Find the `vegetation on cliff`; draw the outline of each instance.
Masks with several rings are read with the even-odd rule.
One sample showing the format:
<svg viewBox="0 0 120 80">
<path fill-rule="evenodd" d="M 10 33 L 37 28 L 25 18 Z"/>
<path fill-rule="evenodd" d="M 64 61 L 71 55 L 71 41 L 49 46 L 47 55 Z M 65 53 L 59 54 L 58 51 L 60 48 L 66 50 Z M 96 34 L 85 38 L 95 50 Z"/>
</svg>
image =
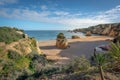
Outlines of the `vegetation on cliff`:
<svg viewBox="0 0 120 80">
<path fill-rule="evenodd" d="M 23 32 L 23 31 L 16 28 L 2 27 L 0 27 L 0 42 L 4 42 L 8 44 L 19 40 L 20 39 L 24 38 L 24 34 L 20 34 L 15 31 L 19 31 Z"/>
<path fill-rule="evenodd" d="M 20 30 L 16 28 L 4 27 L 0 27 L 0 79 L 5 80 L 17 80 L 15 79 L 21 80 L 22 76 L 27 76 L 27 74 L 24 75 L 24 73 L 33 74 L 41 68 L 41 66 L 44 66 L 47 62 L 47 61 L 46 57 L 40 54 L 40 49 L 38 49 L 37 42 L 35 38 L 31 38 L 27 37 L 26 36 L 23 30 Z"/>
</svg>

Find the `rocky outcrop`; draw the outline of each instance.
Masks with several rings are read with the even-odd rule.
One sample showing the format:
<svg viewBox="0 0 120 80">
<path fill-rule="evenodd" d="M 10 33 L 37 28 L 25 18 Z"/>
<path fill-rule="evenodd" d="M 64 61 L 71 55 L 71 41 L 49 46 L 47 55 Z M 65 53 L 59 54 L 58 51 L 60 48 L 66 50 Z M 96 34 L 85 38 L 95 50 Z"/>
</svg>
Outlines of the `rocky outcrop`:
<svg viewBox="0 0 120 80">
<path fill-rule="evenodd" d="M 81 32 L 85 33 L 90 31 L 92 34 L 96 34 L 108 36 L 115 37 L 113 36 L 118 36 L 119 35 L 120 37 L 120 23 L 115 23 L 111 24 L 100 24 L 95 26 L 87 27 L 89 28 L 78 29 L 72 30 L 74 31 Z"/>
<path fill-rule="evenodd" d="M 68 42 L 66 38 L 63 33 L 59 33 L 57 36 L 56 43 L 56 47 L 62 49 L 64 49 L 68 47 Z"/>
<path fill-rule="evenodd" d="M 59 39 L 59 37 L 56 41 L 56 46 L 61 49 L 64 49 L 68 47 L 68 43 L 67 39 Z"/>
<path fill-rule="evenodd" d="M 24 31 L 22 31 L 16 28 L 2 27 L 1 26 L 1 31 L 0 40 L 1 38 L 0 43 L 0 47 L 6 47 L 4 49 L 6 52 L 6 54 L 8 50 L 11 50 L 16 52 L 22 55 L 26 55 L 32 52 L 36 52 L 40 54 L 42 53 L 40 49 L 39 48 L 37 40 L 34 38 L 30 38 L 26 33 L 25 35 Z M 4 36 L 4 32 L 7 36 L 8 34 L 8 36 L 2 37 L 3 34 Z M 5 31 L 8 30 L 9 32 L 9 30 L 13 32 L 10 33 Z M 8 38 L 9 37 L 9 40 Z"/>
<path fill-rule="evenodd" d="M 37 45 L 37 41 L 33 38 L 29 38 L 27 39 L 20 39 L 20 40 L 16 42 L 12 42 L 11 44 L 6 44 L 5 47 L 6 45 L 6 50 L 10 50 L 15 51 L 21 55 L 26 55 L 32 52 L 33 51 L 37 52 L 37 53 L 41 54 L 41 51 Z"/>
<path fill-rule="evenodd" d="M 72 38 L 73 39 L 79 39 L 81 38 L 77 35 L 73 35 Z"/>
</svg>

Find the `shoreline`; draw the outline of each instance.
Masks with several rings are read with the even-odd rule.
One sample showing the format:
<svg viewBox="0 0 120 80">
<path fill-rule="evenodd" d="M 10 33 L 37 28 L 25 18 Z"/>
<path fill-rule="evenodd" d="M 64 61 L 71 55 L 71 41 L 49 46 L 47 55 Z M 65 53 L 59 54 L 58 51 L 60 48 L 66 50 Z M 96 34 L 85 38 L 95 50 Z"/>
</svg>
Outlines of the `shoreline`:
<svg viewBox="0 0 120 80">
<path fill-rule="evenodd" d="M 94 38 L 95 37 L 96 38 L 96 37 L 99 38 L 100 37 L 100 38 L 103 37 L 103 38 L 109 38 L 112 39 L 113 37 L 109 37 L 109 36 L 103 36 L 104 35 L 80 36 L 80 39 L 85 39 L 85 38 Z M 50 39 L 50 40 L 37 40 L 38 42 L 48 42 L 48 41 L 55 41 L 56 39 Z M 75 39 L 72 39 L 72 38 L 67 38 L 67 40 L 75 40 Z M 77 39 L 76 40 L 77 40 Z M 78 40 L 79 40 L 79 39 Z"/>
<path fill-rule="evenodd" d="M 56 60 L 62 63 L 66 60 L 68 60 L 75 57 L 76 56 L 80 56 L 84 55 L 88 58 L 89 57 L 93 54 L 93 50 L 95 46 L 96 47 L 100 45 L 107 44 L 109 44 L 112 39 L 113 39 L 112 37 L 102 36 L 88 36 L 90 37 L 86 37 L 78 39 L 68 39 L 68 42 L 70 46 L 70 48 L 64 49 L 59 49 L 55 46 L 56 42 L 56 40 L 55 40 L 39 41 L 38 44 L 43 53 L 43 54 L 47 55 L 47 58 L 52 60 Z"/>
</svg>

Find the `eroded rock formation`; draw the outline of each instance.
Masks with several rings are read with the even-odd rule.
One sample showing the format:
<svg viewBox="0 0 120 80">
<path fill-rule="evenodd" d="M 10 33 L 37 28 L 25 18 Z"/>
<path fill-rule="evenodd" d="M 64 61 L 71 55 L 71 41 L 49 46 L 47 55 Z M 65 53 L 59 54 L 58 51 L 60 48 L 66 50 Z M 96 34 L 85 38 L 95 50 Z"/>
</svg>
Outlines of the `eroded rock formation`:
<svg viewBox="0 0 120 80">
<path fill-rule="evenodd" d="M 79 39 L 81 38 L 77 35 L 73 35 L 72 38 L 73 39 Z"/>
<path fill-rule="evenodd" d="M 68 42 L 66 38 L 63 33 L 59 33 L 57 36 L 56 43 L 56 47 L 62 49 L 64 49 L 68 47 Z"/>
</svg>

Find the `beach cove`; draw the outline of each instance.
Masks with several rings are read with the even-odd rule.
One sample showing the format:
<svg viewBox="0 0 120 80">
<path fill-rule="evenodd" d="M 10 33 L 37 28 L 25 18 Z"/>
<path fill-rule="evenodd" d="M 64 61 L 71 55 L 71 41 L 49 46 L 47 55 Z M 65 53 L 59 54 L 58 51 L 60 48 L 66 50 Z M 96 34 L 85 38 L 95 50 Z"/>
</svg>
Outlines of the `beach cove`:
<svg viewBox="0 0 120 80">
<path fill-rule="evenodd" d="M 114 39 L 112 37 L 102 36 L 88 36 L 90 37 L 86 37 L 78 39 L 68 39 L 68 40 L 70 47 L 66 49 L 59 49 L 55 46 L 56 44 L 56 40 L 40 41 L 39 42 L 39 46 L 43 53 L 43 54 L 47 55 L 47 58 L 53 60 L 57 60 L 60 64 L 65 62 L 65 61 L 75 57 L 83 56 L 83 55 L 88 58 L 90 58 L 94 51 L 94 48 L 100 45 L 107 44 L 111 43 L 110 42 L 110 40 Z"/>
</svg>

